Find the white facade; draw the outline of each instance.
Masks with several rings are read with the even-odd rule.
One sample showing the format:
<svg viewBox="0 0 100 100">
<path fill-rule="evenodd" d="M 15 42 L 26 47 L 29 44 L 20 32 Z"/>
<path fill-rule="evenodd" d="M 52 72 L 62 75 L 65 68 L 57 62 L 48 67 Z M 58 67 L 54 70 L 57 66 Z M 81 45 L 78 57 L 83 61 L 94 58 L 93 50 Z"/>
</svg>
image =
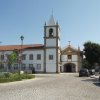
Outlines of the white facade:
<svg viewBox="0 0 100 100">
<path fill-rule="evenodd" d="M 43 72 L 44 68 L 43 70 L 44 62 L 43 64 L 44 60 L 44 57 L 43 59 L 44 55 L 44 50 L 38 50 L 40 49 L 36 50 L 26 50 L 22 52 L 24 53 L 21 53 L 26 55 L 26 59 L 21 61 L 23 62 L 22 63 L 26 65 L 26 69 L 29 69 L 29 64 L 33 64 L 33 68 L 34 67 L 36 72 L 39 72 L 37 71 L 42 72 Z M 41 55 L 41 59 L 39 60 L 37 60 L 37 55 L 40 54 Z M 29 57 L 30 54 L 34 55 L 33 56 L 33 60 L 30 60 Z M 41 67 L 40 69 L 36 68 L 38 67 L 39 64 Z"/>
<path fill-rule="evenodd" d="M 68 48 L 61 50 L 60 43 L 60 30 L 59 26 L 57 22 L 55 23 L 53 16 L 52 15 L 47 25 L 45 23 L 44 30 L 44 44 L 42 45 L 36 44 L 38 45 L 23 45 L 22 49 L 22 53 L 19 52 L 18 55 L 18 62 L 17 62 L 10 67 L 13 67 L 9 69 L 8 64 L 8 60 L 7 55 L 9 55 L 16 49 L 18 51 L 19 51 L 21 47 L 20 45 L 11 46 L 0 46 L 0 60 L 1 64 L 4 68 L 5 69 L 10 71 L 19 70 L 19 65 L 21 68 L 21 70 L 28 71 L 33 71 L 33 68 L 35 72 L 51 73 L 68 72 L 70 68 L 68 69 L 66 68 L 67 64 L 72 64 L 71 69 L 72 72 L 77 72 L 79 69 L 79 55 L 75 54 L 74 55 L 71 48 L 70 51 L 72 52 L 66 51 Z M 69 60 L 68 55 L 71 55 L 71 57 Z M 23 59 L 20 59 L 20 57 L 21 55 Z M 75 49 L 74 52 L 76 52 Z M 4 55 L 4 59 L 3 57 Z M 24 59 L 23 57 L 24 55 Z M 78 52 L 79 54 L 79 51 Z M 73 66 L 74 65 L 76 66 Z"/>
<path fill-rule="evenodd" d="M 46 42 L 46 46 L 52 47 L 56 47 L 56 40 L 54 39 L 47 39 Z"/>
<path fill-rule="evenodd" d="M 70 46 L 72 45 L 69 45 L 61 51 L 61 71 L 64 72 L 78 72 L 80 68 L 82 65 L 82 57 L 81 53 L 83 53 L 79 50 L 81 49 L 76 49 L 72 47 Z"/>
<path fill-rule="evenodd" d="M 46 49 L 46 72 L 56 72 L 56 49 Z M 53 55 L 53 60 L 50 60 L 49 57 L 51 55 Z"/>
</svg>

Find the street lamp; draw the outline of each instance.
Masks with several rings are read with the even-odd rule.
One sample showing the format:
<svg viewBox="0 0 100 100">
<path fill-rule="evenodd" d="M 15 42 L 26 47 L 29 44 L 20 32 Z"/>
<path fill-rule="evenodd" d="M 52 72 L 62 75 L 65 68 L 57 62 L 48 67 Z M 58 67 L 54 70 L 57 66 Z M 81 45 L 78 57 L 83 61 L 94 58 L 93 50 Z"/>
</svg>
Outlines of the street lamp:
<svg viewBox="0 0 100 100">
<path fill-rule="evenodd" d="M 22 36 L 20 37 L 21 41 L 21 45 L 20 54 L 20 62 L 19 69 L 19 73 L 20 75 L 20 71 L 22 66 L 22 51 L 23 47 L 22 49 L 23 44 L 24 36 Z"/>
<path fill-rule="evenodd" d="M 23 45 L 24 36 L 22 36 L 20 37 L 21 41 L 21 47 Z M 23 48 L 21 48 L 21 49 L 22 49 Z"/>
</svg>

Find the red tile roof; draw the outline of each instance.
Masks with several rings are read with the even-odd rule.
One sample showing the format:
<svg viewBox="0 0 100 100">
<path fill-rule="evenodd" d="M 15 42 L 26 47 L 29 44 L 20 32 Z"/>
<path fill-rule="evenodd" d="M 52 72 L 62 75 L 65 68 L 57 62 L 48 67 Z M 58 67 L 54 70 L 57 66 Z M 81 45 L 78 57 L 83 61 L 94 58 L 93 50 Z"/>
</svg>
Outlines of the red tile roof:
<svg viewBox="0 0 100 100">
<path fill-rule="evenodd" d="M 3 45 L 5 46 L 0 46 L 0 51 L 6 51 L 19 50 L 21 49 L 21 45 Z M 30 45 L 24 45 L 23 44 L 22 49 L 26 49 L 31 48 L 29 49 L 34 48 L 43 48 L 45 46 L 42 44 L 32 44 Z"/>
</svg>

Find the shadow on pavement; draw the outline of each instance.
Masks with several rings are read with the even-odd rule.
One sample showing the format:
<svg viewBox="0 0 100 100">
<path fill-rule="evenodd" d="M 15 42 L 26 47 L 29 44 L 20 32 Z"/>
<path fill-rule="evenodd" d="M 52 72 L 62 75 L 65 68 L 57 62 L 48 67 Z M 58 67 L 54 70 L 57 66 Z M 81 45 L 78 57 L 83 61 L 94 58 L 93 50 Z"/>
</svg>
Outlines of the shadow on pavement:
<svg viewBox="0 0 100 100">
<path fill-rule="evenodd" d="M 96 82 L 98 83 L 92 83 L 95 85 L 99 87 L 100 87 L 100 82 Z"/>
<path fill-rule="evenodd" d="M 78 74 L 77 76 L 73 76 L 75 77 L 79 77 Z"/>
<path fill-rule="evenodd" d="M 81 81 L 85 81 L 92 82 L 97 82 L 99 80 L 95 78 L 90 78 L 92 79 L 85 79 Z"/>
<path fill-rule="evenodd" d="M 92 82 L 95 86 L 99 86 L 100 88 L 100 83 L 98 78 L 92 78 L 90 77 L 89 79 L 85 79 L 81 81 Z"/>
</svg>

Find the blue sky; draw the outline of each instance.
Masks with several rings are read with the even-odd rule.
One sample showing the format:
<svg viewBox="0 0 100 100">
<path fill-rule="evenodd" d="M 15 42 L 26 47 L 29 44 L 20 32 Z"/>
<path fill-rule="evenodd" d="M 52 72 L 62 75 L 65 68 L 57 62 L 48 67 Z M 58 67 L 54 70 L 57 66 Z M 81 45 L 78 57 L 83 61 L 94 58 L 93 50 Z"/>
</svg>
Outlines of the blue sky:
<svg viewBox="0 0 100 100">
<path fill-rule="evenodd" d="M 58 21 L 61 31 L 60 33 L 61 37 L 61 47 L 66 47 L 64 46 L 68 45 L 68 41 L 71 41 L 72 46 L 76 47 L 77 49 L 78 45 L 81 47 L 82 50 L 84 42 L 89 41 L 100 43 L 100 0 L 0 0 L 0 41 L 2 42 L 1 45 L 9 45 L 20 44 L 20 36 L 23 35 L 24 37 L 24 44 L 42 44 L 44 43 L 43 38 L 44 30 L 44 26 L 45 20 L 47 23 L 52 13 L 52 8 L 53 10 L 53 14 L 56 21 Z"/>
</svg>

